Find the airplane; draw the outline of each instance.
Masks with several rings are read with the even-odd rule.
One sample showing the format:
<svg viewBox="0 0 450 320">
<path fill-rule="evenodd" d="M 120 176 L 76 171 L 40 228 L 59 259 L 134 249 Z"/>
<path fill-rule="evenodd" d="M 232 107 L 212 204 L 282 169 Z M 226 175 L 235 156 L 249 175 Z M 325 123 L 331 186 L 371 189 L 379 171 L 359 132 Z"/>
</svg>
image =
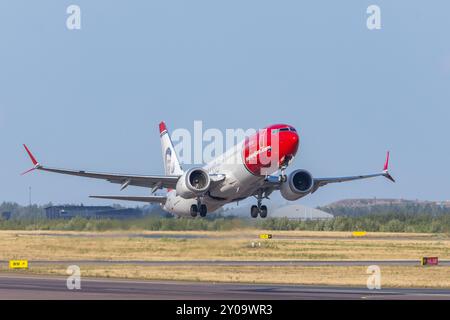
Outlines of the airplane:
<svg viewBox="0 0 450 320">
<path fill-rule="evenodd" d="M 229 203 L 238 202 L 253 196 L 257 200 L 255 205 L 251 206 L 250 213 L 251 218 L 266 218 L 268 214 L 267 206 L 261 203 L 275 191 L 279 191 L 285 200 L 294 201 L 314 193 L 320 188 L 331 183 L 337 183 L 383 176 L 393 182 L 395 181 L 388 171 L 389 161 L 389 150 L 387 153 L 383 171 L 376 173 L 364 175 L 322 178 L 315 178 L 306 169 L 298 169 L 286 175 L 286 169 L 291 164 L 299 149 L 300 140 L 298 132 L 292 125 L 280 124 L 271 125 L 247 137 L 221 155 L 202 167 L 195 167 L 185 171 L 181 166 L 165 123 L 161 122 L 159 126 L 165 175 L 145 175 L 104 173 L 79 170 L 60 169 L 46 166 L 39 163 L 26 145 L 24 147 L 34 166 L 22 174 L 36 170 L 106 180 L 112 183 L 121 184 L 121 191 L 130 186 L 151 188 L 149 196 L 103 195 L 92 195 L 90 198 L 133 201 L 151 203 L 159 203 L 164 210 L 176 216 L 183 217 L 204 217 Z M 157 190 L 167 188 L 166 196 L 154 195 Z M 264 161 L 269 157 L 273 162 Z"/>
</svg>

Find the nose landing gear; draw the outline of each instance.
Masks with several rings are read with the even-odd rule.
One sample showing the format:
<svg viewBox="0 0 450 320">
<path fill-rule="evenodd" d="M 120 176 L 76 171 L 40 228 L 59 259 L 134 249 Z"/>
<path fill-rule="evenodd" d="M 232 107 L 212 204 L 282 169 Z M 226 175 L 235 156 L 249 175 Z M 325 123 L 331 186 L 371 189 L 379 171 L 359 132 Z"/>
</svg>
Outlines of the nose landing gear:
<svg viewBox="0 0 450 320">
<path fill-rule="evenodd" d="M 280 169 L 279 182 L 286 182 L 287 180 L 286 170 L 287 168 L 287 164 L 284 164 L 280 166 Z"/>
</svg>

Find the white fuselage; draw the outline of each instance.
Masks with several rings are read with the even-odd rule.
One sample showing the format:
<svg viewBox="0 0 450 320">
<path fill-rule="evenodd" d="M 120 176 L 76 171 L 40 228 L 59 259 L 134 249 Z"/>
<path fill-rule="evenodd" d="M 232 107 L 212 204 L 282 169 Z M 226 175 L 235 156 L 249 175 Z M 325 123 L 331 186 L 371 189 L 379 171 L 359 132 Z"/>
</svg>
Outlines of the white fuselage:
<svg viewBox="0 0 450 320">
<path fill-rule="evenodd" d="M 201 202 L 207 206 L 208 212 L 212 212 L 218 209 L 228 203 L 244 199 L 254 194 L 260 187 L 263 182 L 265 177 L 260 175 L 256 175 L 248 170 L 244 164 L 243 155 L 243 149 L 244 141 L 236 145 L 203 167 L 209 174 L 222 174 L 226 176 L 224 180 L 215 184 L 203 198 Z M 190 209 L 193 204 L 197 204 L 197 199 L 186 199 L 177 195 L 176 190 L 172 190 L 167 193 L 167 200 L 162 209 L 179 216 L 190 216 Z"/>
</svg>

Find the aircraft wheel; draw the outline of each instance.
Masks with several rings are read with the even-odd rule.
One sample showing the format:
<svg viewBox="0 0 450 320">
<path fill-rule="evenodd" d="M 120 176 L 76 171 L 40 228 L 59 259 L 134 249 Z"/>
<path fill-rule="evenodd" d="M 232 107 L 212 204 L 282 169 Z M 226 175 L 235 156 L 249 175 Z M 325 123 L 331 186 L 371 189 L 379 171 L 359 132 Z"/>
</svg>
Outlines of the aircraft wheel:
<svg viewBox="0 0 450 320">
<path fill-rule="evenodd" d="M 254 204 L 251 208 L 251 217 L 253 218 L 257 218 L 259 213 L 259 210 L 257 206 L 255 205 Z"/>
<path fill-rule="evenodd" d="M 199 212 L 201 217 L 206 217 L 207 213 L 207 206 L 203 204 L 199 206 L 201 207 L 200 208 Z"/>
<path fill-rule="evenodd" d="M 198 206 L 194 204 L 193 204 L 190 209 L 190 213 L 192 217 L 196 217 L 198 213 Z"/>
<path fill-rule="evenodd" d="M 263 205 L 262 205 L 260 209 L 260 217 L 262 218 L 266 218 L 267 216 L 268 211 L 267 206 Z"/>
</svg>

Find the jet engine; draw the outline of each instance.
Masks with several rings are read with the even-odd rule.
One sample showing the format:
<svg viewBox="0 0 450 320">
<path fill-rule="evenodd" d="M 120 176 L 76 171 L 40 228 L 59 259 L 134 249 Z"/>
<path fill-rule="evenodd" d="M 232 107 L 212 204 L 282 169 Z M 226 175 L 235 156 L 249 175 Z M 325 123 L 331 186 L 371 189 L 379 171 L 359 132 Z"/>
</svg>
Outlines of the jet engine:
<svg viewBox="0 0 450 320">
<path fill-rule="evenodd" d="M 177 183 L 176 190 L 177 195 L 181 196 L 182 198 L 189 199 L 195 198 L 205 193 L 210 187 L 211 182 L 209 174 L 205 170 L 201 168 L 193 168 L 188 171 L 182 176 L 180 178 Z"/>
<path fill-rule="evenodd" d="M 305 196 L 311 192 L 314 186 L 314 180 L 312 176 L 308 171 L 304 170 L 296 170 L 289 175 L 286 181 L 281 184 L 280 190 L 281 194 L 286 200 L 293 201 Z"/>
</svg>

